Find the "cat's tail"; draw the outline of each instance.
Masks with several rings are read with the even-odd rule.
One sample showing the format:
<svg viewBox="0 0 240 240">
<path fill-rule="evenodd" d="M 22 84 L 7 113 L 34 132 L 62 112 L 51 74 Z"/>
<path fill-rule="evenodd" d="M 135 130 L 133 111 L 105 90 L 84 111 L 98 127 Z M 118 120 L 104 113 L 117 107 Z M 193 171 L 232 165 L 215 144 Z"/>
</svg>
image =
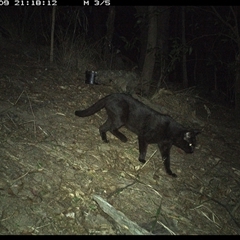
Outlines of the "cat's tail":
<svg viewBox="0 0 240 240">
<path fill-rule="evenodd" d="M 101 110 L 101 109 L 105 107 L 106 102 L 106 98 L 108 97 L 105 97 L 99 100 L 94 104 L 88 108 L 84 110 L 81 110 L 75 111 L 75 115 L 79 117 L 85 117 L 90 116 Z"/>
</svg>

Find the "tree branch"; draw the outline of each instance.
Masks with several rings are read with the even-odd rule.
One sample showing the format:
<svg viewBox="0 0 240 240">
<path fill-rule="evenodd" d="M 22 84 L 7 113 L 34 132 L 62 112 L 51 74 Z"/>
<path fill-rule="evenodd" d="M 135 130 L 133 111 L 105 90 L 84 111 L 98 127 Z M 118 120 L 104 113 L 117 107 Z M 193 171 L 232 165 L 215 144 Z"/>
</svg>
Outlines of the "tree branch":
<svg viewBox="0 0 240 240">
<path fill-rule="evenodd" d="M 232 30 L 233 33 L 238 40 L 239 37 L 238 32 L 237 30 L 236 32 L 236 30 L 233 26 L 223 19 L 217 11 L 214 6 L 211 6 L 211 8 L 213 11 L 216 17 L 225 25 Z M 235 23 L 237 27 L 237 22 L 236 17 L 235 19 L 236 15 L 234 14 L 235 18 L 234 16 Z M 237 40 L 235 39 L 233 37 L 232 39 L 234 39 L 234 40 L 237 44 Z M 230 6 L 230 8 L 233 12 L 233 8 L 232 10 Z"/>
<path fill-rule="evenodd" d="M 238 41 L 239 43 L 239 39 L 240 35 L 239 37 L 238 23 L 236 12 L 236 10 L 235 12 L 232 6 L 230 6 L 230 8 L 232 12 L 234 19 L 235 25 L 235 29 Z"/>
</svg>

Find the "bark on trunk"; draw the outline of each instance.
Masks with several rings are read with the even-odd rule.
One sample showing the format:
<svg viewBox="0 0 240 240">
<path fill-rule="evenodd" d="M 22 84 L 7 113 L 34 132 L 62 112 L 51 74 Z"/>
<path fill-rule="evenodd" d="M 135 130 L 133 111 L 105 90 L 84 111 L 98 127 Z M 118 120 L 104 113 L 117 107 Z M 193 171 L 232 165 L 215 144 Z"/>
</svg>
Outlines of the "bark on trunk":
<svg viewBox="0 0 240 240">
<path fill-rule="evenodd" d="M 237 67 L 236 71 L 235 88 L 235 116 L 238 123 L 239 123 L 240 119 L 240 55 L 239 53 L 236 59 Z M 240 49 L 240 46 L 239 47 Z"/>
<path fill-rule="evenodd" d="M 157 45 L 160 52 L 160 74 L 158 79 L 157 88 L 158 89 L 159 89 L 164 81 L 168 82 L 167 62 L 169 50 L 168 51 L 169 27 L 170 7 L 168 6 L 159 6 L 158 23 L 158 30 Z"/>
<path fill-rule="evenodd" d="M 104 59 L 107 60 L 107 57 L 111 51 L 111 47 L 113 35 L 114 29 L 115 13 L 115 8 L 116 7 L 113 6 L 109 7 L 109 13 L 106 25 L 107 27 L 107 32 L 105 37 L 104 50 Z"/>
<path fill-rule="evenodd" d="M 183 79 L 183 87 L 186 88 L 188 87 L 188 83 L 187 70 L 186 57 L 186 53 L 187 52 L 183 51 L 182 62 Z M 186 45 L 185 28 L 185 8 L 186 7 L 182 6 L 182 34 L 182 43 L 185 48 Z"/>
<path fill-rule="evenodd" d="M 53 61 L 53 56 L 54 42 L 54 38 L 55 22 L 56 8 L 57 7 L 53 6 L 52 13 L 52 18 L 51 33 L 51 39 L 50 54 L 50 63 L 54 62 Z"/>
<path fill-rule="evenodd" d="M 142 73 L 142 81 L 147 84 L 144 87 L 143 92 L 148 95 L 149 93 L 150 86 L 152 79 L 153 72 L 155 61 L 156 46 L 157 38 L 157 16 L 156 12 L 157 8 L 156 6 L 149 6 L 148 9 L 149 19 L 148 36 L 147 47 Z"/>
</svg>

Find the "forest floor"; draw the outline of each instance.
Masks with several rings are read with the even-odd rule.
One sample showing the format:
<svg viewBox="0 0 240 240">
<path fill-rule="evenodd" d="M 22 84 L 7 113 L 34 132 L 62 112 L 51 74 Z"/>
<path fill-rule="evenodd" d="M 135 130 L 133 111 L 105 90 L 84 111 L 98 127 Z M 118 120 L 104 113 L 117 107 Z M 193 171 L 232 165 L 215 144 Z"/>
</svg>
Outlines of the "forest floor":
<svg viewBox="0 0 240 240">
<path fill-rule="evenodd" d="M 171 151 L 172 169 L 179 177 L 173 178 L 166 174 L 156 145 L 150 145 L 147 154 L 147 163 L 143 165 L 138 161 L 138 147 L 136 135 L 122 127 L 121 131 L 128 137 L 128 143 L 122 143 L 109 133 L 110 144 L 103 143 L 100 138 L 98 128 L 106 118 L 104 110 L 88 118 L 79 118 L 74 115 L 75 110 L 86 108 L 102 97 L 115 91 L 109 86 L 91 86 L 84 83 L 85 78 L 84 74 L 74 77 L 57 68 L 49 68 L 35 60 L 17 52 L 2 49 L 0 59 L 0 234 L 81 234 L 88 235 L 111 234 L 192 234 L 240 234 L 240 146 L 240 132 L 233 120 L 233 110 L 205 101 L 188 91 L 174 92 L 163 90 L 150 99 L 140 98 L 143 102 L 170 115 L 185 126 L 191 125 L 204 131 L 197 136 L 198 146 L 193 154 L 186 154 L 174 146 Z"/>
</svg>

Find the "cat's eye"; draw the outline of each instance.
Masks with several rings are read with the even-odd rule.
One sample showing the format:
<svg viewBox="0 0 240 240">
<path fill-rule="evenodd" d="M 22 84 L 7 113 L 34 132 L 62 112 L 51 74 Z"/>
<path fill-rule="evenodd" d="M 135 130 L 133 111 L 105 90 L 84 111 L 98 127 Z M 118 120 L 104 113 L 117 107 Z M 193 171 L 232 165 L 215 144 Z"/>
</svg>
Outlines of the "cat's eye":
<svg viewBox="0 0 240 240">
<path fill-rule="evenodd" d="M 189 146 L 192 147 L 194 145 L 191 143 L 189 143 Z"/>
</svg>

